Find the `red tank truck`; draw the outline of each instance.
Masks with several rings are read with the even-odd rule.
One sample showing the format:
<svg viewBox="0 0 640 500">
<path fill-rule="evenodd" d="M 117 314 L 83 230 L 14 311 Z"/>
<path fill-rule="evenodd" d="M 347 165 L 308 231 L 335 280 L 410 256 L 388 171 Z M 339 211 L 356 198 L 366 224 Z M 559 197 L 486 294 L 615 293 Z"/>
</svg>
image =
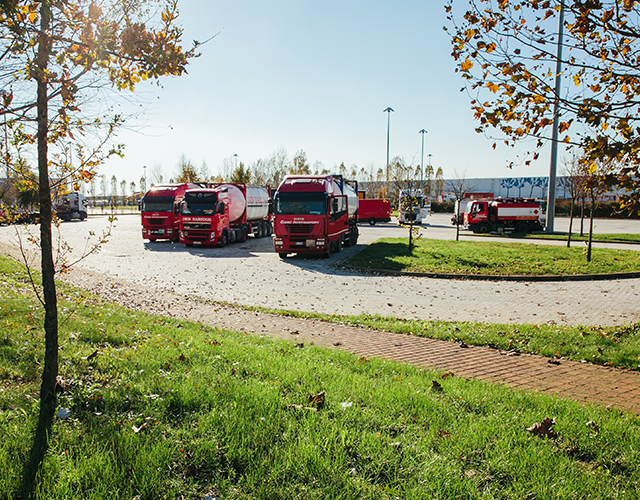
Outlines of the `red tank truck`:
<svg viewBox="0 0 640 500">
<path fill-rule="evenodd" d="M 197 184 L 182 183 L 184 184 L 178 184 L 158 185 L 151 188 L 144 196 L 141 202 L 141 207 L 142 233 L 143 239 L 154 241 L 162 239 L 165 240 L 177 241 L 179 228 L 179 211 L 180 203 L 187 189 L 194 188 L 198 188 Z"/>
<path fill-rule="evenodd" d="M 274 200 L 274 248 L 281 258 L 285 258 L 288 253 L 319 253 L 328 258 L 332 252 L 339 252 L 343 245 L 348 246 L 355 245 L 358 237 L 358 209 L 357 182 L 344 180 L 340 175 L 313 176 L 297 175 L 285 176 L 277 191 Z"/>
<path fill-rule="evenodd" d="M 518 233 L 529 233 L 533 231 L 544 231 L 546 217 L 542 209 L 540 202 L 534 199 L 498 199 L 488 199 L 474 200 L 468 203 L 464 215 L 464 228 L 477 233 L 502 232 L 512 231 Z"/>
<path fill-rule="evenodd" d="M 180 242 L 188 246 L 199 245 L 213 245 L 224 246 L 228 243 L 236 241 L 245 241 L 251 233 L 256 237 L 266 237 L 272 234 L 270 191 L 269 186 L 254 186 L 241 183 L 216 183 L 207 188 L 190 189 L 185 193 L 181 207 L 180 230 Z"/>
</svg>

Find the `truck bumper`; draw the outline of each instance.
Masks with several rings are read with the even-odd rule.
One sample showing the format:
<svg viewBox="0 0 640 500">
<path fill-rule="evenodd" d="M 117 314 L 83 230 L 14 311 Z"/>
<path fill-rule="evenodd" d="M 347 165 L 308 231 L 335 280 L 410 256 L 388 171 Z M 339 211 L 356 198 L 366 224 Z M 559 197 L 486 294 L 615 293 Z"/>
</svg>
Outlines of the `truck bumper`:
<svg viewBox="0 0 640 500">
<path fill-rule="evenodd" d="M 311 236 L 307 238 L 284 238 L 276 236 L 273 238 L 274 244 L 274 248 L 277 253 L 282 253 L 287 252 L 291 253 L 306 252 L 324 252 L 328 250 L 329 240 L 325 237 L 315 237 Z"/>
</svg>

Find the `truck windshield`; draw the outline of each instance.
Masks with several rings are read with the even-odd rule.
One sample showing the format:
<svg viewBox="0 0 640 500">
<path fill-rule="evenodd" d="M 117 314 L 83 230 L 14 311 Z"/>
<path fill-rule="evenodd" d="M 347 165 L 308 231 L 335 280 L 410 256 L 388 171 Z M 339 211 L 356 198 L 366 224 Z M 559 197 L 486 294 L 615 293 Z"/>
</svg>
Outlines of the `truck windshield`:
<svg viewBox="0 0 640 500">
<path fill-rule="evenodd" d="M 185 215 L 211 215 L 217 213 L 217 193 L 186 193 L 181 206 L 181 213 Z"/>
<path fill-rule="evenodd" d="M 327 210 L 326 205 L 326 195 L 323 193 L 279 193 L 276 197 L 275 213 L 281 215 L 302 215 L 306 214 L 317 215 L 326 214 Z"/>
<path fill-rule="evenodd" d="M 172 212 L 174 199 L 173 197 L 160 197 L 153 196 L 149 197 L 144 197 L 142 201 L 142 212 Z"/>
</svg>

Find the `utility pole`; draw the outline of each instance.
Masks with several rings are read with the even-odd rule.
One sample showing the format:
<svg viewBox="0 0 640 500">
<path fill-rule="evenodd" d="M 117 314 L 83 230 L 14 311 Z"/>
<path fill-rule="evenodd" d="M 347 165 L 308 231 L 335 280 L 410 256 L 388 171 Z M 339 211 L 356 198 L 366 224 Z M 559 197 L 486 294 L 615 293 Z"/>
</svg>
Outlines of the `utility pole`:
<svg viewBox="0 0 640 500">
<path fill-rule="evenodd" d="M 389 167 L 390 169 L 389 160 L 389 144 L 390 132 L 389 134 L 390 128 L 390 113 L 395 111 L 390 107 L 389 107 L 382 111 L 388 113 L 388 120 L 387 141 L 387 147 L 386 168 L 386 181 L 389 182 Z"/>
<path fill-rule="evenodd" d="M 421 174 L 421 189 L 424 189 L 424 182 L 423 178 L 424 166 L 424 134 L 429 132 L 424 129 L 423 129 L 418 132 L 423 135 L 422 136 L 422 140 L 421 161 L 420 166 Z"/>
<path fill-rule="evenodd" d="M 556 185 L 557 157 L 558 144 L 559 108 L 561 81 L 562 51 L 563 26 L 564 20 L 564 2 L 560 1 L 560 6 L 557 51 L 555 87 L 555 100 L 554 104 L 551 152 L 547 205 L 546 233 L 554 233 L 555 211 Z"/>
</svg>

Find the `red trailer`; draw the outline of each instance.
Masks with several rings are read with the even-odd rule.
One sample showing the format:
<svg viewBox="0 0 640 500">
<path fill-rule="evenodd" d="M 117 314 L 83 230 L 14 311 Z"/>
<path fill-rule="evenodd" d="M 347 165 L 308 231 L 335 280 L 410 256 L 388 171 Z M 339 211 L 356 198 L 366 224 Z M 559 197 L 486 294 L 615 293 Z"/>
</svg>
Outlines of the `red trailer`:
<svg viewBox="0 0 640 500">
<path fill-rule="evenodd" d="M 313 176 L 305 175 L 291 175 L 284 178 L 275 195 L 274 244 L 275 250 L 282 259 L 289 253 L 320 253 L 327 257 L 333 252 L 339 252 L 343 245 L 348 246 L 355 245 L 359 234 L 357 226 L 358 214 L 357 182 L 344 180 L 340 175 Z"/>
<path fill-rule="evenodd" d="M 371 225 L 373 225 L 377 222 L 389 222 L 391 219 L 391 204 L 389 199 L 359 199 L 358 218 L 358 222 L 367 222 Z"/>
<path fill-rule="evenodd" d="M 178 184 L 158 185 L 151 188 L 144 196 L 141 203 L 142 234 L 143 238 L 152 241 L 163 239 L 174 241 L 178 241 L 179 221 L 179 207 L 186 190 L 192 188 L 198 188 L 197 184 L 182 183 L 184 184 Z"/>
</svg>

